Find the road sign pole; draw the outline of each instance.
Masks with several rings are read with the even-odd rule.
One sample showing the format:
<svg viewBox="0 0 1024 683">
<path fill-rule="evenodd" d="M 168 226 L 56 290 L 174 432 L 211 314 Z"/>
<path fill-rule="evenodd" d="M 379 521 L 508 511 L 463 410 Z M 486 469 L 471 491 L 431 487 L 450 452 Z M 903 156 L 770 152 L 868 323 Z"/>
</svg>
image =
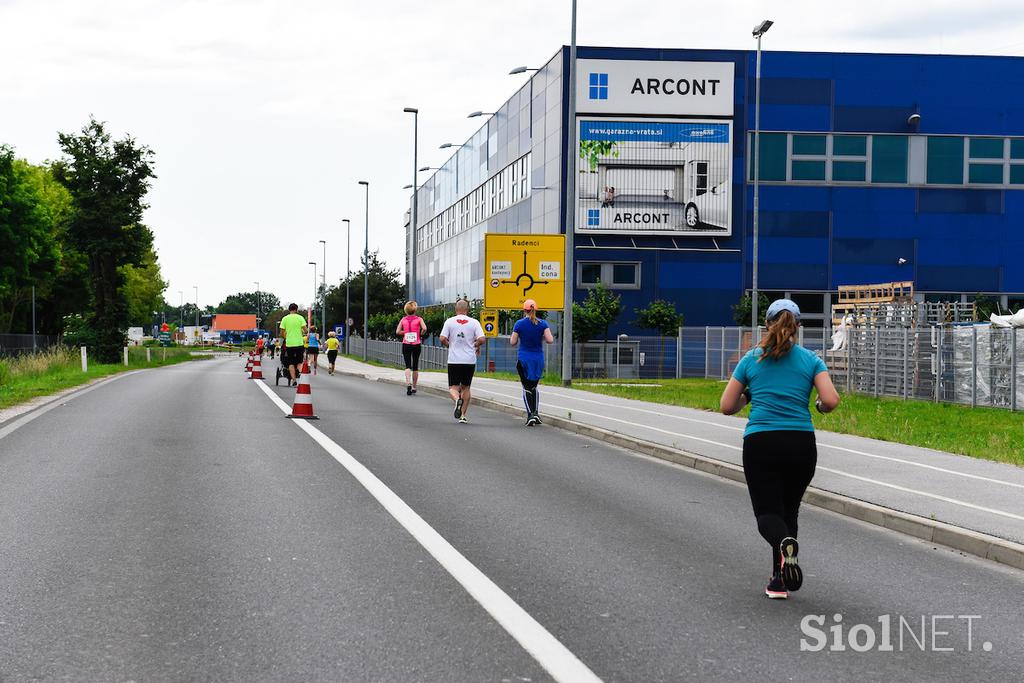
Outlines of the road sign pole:
<svg viewBox="0 0 1024 683">
<path fill-rule="evenodd" d="M 571 36 L 569 60 L 569 71 L 567 80 L 568 102 L 567 132 L 569 143 L 565 153 L 566 177 L 564 200 L 565 222 L 565 253 L 563 275 L 565 286 L 562 332 L 562 347 L 561 372 L 563 386 L 570 386 L 572 379 L 572 308 L 574 292 L 574 238 L 576 209 L 575 202 L 577 142 L 576 103 L 576 33 L 577 1 L 572 0 Z"/>
</svg>

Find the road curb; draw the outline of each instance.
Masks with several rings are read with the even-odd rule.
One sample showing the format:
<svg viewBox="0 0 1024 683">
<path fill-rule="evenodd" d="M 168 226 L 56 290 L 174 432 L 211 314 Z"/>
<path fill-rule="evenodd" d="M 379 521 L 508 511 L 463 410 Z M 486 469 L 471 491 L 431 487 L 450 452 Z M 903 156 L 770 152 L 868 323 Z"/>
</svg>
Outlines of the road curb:
<svg viewBox="0 0 1024 683">
<path fill-rule="evenodd" d="M 922 540 L 944 546 L 1024 571 L 1024 545 L 994 536 L 966 529 L 942 522 L 887 508 L 872 503 L 814 487 L 809 487 L 804 498 L 805 503 Z M 556 416 L 544 416 L 545 424 L 736 482 L 745 483 L 745 476 L 740 466 L 650 441 L 628 436 L 599 427 Z M 504 413 L 525 417 L 525 410 L 496 400 L 473 396 L 473 403 Z M 339 373 L 379 382 L 404 386 L 405 382 L 354 371 L 337 370 Z M 421 385 L 419 391 L 449 398 L 447 390 Z"/>
</svg>

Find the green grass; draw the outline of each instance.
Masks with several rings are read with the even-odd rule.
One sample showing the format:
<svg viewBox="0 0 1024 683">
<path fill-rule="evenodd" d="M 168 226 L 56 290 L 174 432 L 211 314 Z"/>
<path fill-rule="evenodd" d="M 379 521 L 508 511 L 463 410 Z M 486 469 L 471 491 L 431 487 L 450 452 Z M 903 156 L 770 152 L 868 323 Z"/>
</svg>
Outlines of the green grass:
<svg viewBox="0 0 1024 683">
<path fill-rule="evenodd" d="M 959 405 L 919 401 L 868 397 L 854 394 L 844 394 L 839 409 L 825 416 L 811 410 L 812 418 L 817 429 L 924 447 L 986 459 L 1024 466 L 1024 452 L 1020 445 L 1024 430 L 1024 413 L 988 408 L 974 408 Z M 627 384 L 661 385 L 640 387 L 616 386 L 617 380 L 600 380 L 601 386 L 583 381 L 575 381 L 572 387 L 597 393 L 652 402 L 716 411 L 725 383 L 711 379 L 667 379 L 663 380 L 621 380 Z M 738 415 L 746 417 L 750 408 L 746 408 Z"/>
<path fill-rule="evenodd" d="M 88 372 L 82 373 L 80 350 L 56 347 L 41 353 L 0 360 L 0 408 L 5 408 L 39 397 L 84 384 L 94 379 L 113 375 L 120 372 L 148 367 L 156 367 L 207 358 L 211 356 L 193 356 L 189 347 L 167 348 L 165 361 L 162 349 L 151 349 L 152 362 L 146 363 L 145 349 L 141 347 L 129 347 L 129 365 L 88 363 Z"/>
</svg>

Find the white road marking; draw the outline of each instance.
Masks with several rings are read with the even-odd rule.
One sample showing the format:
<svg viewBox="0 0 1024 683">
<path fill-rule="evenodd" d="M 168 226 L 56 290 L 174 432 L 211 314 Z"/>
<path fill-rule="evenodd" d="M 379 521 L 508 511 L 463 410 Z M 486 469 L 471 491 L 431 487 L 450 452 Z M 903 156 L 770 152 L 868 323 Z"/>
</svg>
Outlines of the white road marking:
<svg viewBox="0 0 1024 683">
<path fill-rule="evenodd" d="M 1024 516 L 980 506 L 967 502 L 898 485 L 867 478 L 847 472 L 818 465 L 817 469 L 899 491 L 937 500 L 987 513 L 1024 521 Z M 568 412 L 572 412 L 630 425 L 672 436 L 694 440 L 732 450 L 742 452 L 742 448 L 737 446 L 695 436 L 671 431 L 607 416 L 545 402 L 544 405 Z M 503 394 L 478 388 L 479 392 L 503 396 Z"/>
<path fill-rule="evenodd" d="M 17 429 L 67 402 L 101 387 L 120 378 L 141 372 L 141 369 L 117 374 L 82 389 L 60 397 L 49 403 L 14 420 L 8 425 L 0 429 L 0 439 L 4 438 Z"/>
<path fill-rule="evenodd" d="M 537 621 L 468 560 L 379 479 L 343 448 L 306 421 L 294 420 L 295 424 L 306 433 L 349 472 L 414 539 L 530 654 L 557 681 L 586 682 L 601 681 L 592 671 Z M 292 410 L 262 381 L 256 381 L 257 386 L 287 415 Z"/>
<path fill-rule="evenodd" d="M 968 473 L 891 456 L 880 455 L 827 443 L 819 439 L 818 448 L 823 447 L 865 457 L 899 463 L 952 475 L 1001 485 L 1024 490 L 1024 485 L 1013 482 Z M 727 430 L 740 432 L 744 431 L 744 427 L 736 427 L 712 420 L 705 420 L 640 408 L 619 403 L 606 402 L 569 395 L 562 391 L 552 390 L 549 392 L 564 399 L 589 403 L 612 408 L 631 411 L 706 425 L 712 426 Z M 496 392 L 490 393 L 512 399 L 518 398 L 514 395 Z M 641 427 L 646 426 L 636 423 L 631 423 Z"/>
</svg>

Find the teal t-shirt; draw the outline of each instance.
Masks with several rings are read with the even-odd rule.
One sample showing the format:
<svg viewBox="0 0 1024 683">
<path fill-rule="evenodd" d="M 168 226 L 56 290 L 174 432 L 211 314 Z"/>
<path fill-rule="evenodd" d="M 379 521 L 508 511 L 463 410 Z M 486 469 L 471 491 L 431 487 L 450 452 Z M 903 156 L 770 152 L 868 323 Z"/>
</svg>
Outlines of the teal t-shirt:
<svg viewBox="0 0 1024 683">
<path fill-rule="evenodd" d="M 750 389 L 752 399 L 750 415 L 743 436 L 764 431 L 794 430 L 799 431 L 814 431 L 808 406 L 814 378 L 818 374 L 827 370 L 825 363 L 814 353 L 798 345 L 794 345 L 790 352 L 777 360 L 767 358 L 758 362 L 763 353 L 762 348 L 754 348 L 743 357 L 733 373 L 733 378 Z"/>
</svg>

